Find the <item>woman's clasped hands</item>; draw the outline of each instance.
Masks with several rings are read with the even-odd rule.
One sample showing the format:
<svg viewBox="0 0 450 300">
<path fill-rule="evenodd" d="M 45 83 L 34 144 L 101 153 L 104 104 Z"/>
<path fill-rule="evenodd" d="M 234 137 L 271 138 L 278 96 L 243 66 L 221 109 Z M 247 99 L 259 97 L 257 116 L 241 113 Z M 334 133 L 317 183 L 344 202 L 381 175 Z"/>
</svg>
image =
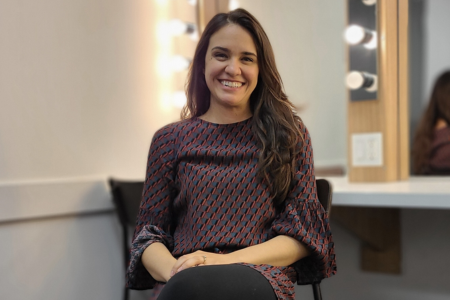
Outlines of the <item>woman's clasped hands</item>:
<svg viewBox="0 0 450 300">
<path fill-rule="evenodd" d="M 199 250 L 192 253 L 184 255 L 178 258 L 178 259 L 172 268 L 171 273 L 171 277 L 183 270 L 193 267 L 209 265 L 219 265 L 235 263 L 228 254 L 220 254 L 203 251 Z"/>
</svg>

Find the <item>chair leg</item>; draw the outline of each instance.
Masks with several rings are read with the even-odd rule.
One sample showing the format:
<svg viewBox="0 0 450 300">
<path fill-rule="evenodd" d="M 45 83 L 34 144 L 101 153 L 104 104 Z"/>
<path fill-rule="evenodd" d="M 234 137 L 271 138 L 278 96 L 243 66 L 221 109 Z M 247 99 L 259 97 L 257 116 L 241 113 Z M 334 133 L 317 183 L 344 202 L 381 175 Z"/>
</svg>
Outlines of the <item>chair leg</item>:
<svg viewBox="0 0 450 300">
<path fill-rule="evenodd" d="M 314 299 L 317 300 L 322 300 L 321 290 L 320 287 L 320 283 L 313 283 L 312 285 L 313 289 Z"/>
<path fill-rule="evenodd" d="M 130 253 L 129 255 L 128 236 L 128 228 L 125 226 L 123 226 L 123 247 L 124 257 L 125 273 L 127 270 L 129 259 Z M 125 285 L 124 287 L 124 300 L 128 300 L 129 298 L 129 290 Z"/>
</svg>

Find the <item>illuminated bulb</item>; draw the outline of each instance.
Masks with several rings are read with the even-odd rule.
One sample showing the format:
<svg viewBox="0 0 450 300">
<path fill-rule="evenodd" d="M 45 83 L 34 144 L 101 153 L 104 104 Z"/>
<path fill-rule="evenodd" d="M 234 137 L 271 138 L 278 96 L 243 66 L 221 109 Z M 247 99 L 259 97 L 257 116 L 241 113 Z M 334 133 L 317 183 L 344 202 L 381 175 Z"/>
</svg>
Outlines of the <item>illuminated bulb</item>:
<svg viewBox="0 0 450 300">
<path fill-rule="evenodd" d="M 240 5 L 238 1 L 236 0 L 230 0 L 229 3 L 229 10 L 234 10 L 240 7 Z"/>
<path fill-rule="evenodd" d="M 172 98 L 172 105 L 179 108 L 183 108 L 187 101 L 187 99 L 184 91 L 177 91 L 173 93 Z"/>
<path fill-rule="evenodd" d="M 186 33 L 188 34 L 192 34 L 195 30 L 195 25 L 191 23 L 187 23 L 182 21 L 178 19 L 174 19 L 170 21 L 169 26 L 170 33 L 175 36 L 181 35 Z"/>
<path fill-rule="evenodd" d="M 372 5 L 376 4 L 377 0 L 362 0 L 363 3 L 368 6 L 372 6 Z"/>
<path fill-rule="evenodd" d="M 355 71 L 351 71 L 346 77 L 346 84 L 348 88 L 352 90 L 356 90 L 362 88 L 369 92 L 373 92 L 377 91 L 377 75 L 372 74 L 365 72 Z"/>
<path fill-rule="evenodd" d="M 197 0 L 187 0 L 187 2 L 191 5 L 195 6 L 197 2 Z"/>
<path fill-rule="evenodd" d="M 345 37 L 346 41 L 350 44 L 358 44 L 363 40 L 365 35 L 365 31 L 363 27 L 356 25 L 350 25 L 345 31 Z"/>
<path fill-rule="evenodd" d="M 371 49 L 372 49 L 376 47 L 376 33 L 360 26 L 356 25 L 352 25 L 346 28 L 344 35 L 345 39 L 348 43 L 353 45 L 360 44 L 371 44 L 369 45 L 371 46 L 366 48 Z"/>
<path fill-rule="evenodd" d="M 172 71 L 179 72 L 188 69 L 188 68 L 190 64 L 190 60 L 184 57 L 179 55 L 176 55 L 171 58 L 170 66 Z"/>
</svg>

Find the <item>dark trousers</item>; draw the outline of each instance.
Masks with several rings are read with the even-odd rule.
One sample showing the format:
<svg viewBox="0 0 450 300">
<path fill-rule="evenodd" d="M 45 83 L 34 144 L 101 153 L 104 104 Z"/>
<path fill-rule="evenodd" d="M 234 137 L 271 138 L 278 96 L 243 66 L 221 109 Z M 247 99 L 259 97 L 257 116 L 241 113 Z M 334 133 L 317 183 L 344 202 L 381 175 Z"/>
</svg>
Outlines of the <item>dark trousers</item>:
<svg viewBox="0 0 450 300">
<path fill-rule="evenodd" d="M 171 278 L 164 287 L 159 295 L 158 300 L 275 300 L 277 299 L 271 285 L 265 277 L 257 271 L 249 267 L 235 264 L 228 265 L 218 265 L 194 267 L 181 271 Z"/>
</svg>

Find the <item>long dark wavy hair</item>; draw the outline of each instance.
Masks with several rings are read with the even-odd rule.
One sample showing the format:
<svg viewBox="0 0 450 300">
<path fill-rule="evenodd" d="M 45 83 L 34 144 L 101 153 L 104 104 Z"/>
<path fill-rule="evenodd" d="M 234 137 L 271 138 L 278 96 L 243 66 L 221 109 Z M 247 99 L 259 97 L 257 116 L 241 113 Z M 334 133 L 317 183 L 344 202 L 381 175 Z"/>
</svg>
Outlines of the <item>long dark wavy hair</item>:
<svg viewBox="0 0 450 300">
<path fill-rule="evenodd" d="M 280 205 L 285 199 L 292 186 L 297 161 L 297 157 L 301 150 L 300 143 L 304 140 L 299 128 L 301 120 L 294 112 L 294 108 L 284 92 L 282 81 L 276 66 L 273 50 L 268 38 L 260 23 L 247 11 L 243 9 L 237 9 L 228 13 L 217 14 L 207 25 L 198 43 L 186 83 L 186 89 L 187 103 L 181 113 L 181 118 L 186 119 L 200 116 L 206 113 L 210 104 L 210 92 L 207 86 L 204 73 L 205 65 L 205 59 L 211 36 L 223 27 L 229 24 L 235 24 L 240 26 L 248 32 L 252 37 L 257 50 L 259 72 L 257 85 L 250 97 L 250 108 L 253 115 L 252 122 L 252 129 L 261 149 L 259 159 L 258 174 L 268 184 L 273 202 L 276 206 Z"/>
<path fill-rule="evenodd" d="M 413 169 L 415 174 L 424 174 L 428 173 L 428 165 L 431 153 L 431 148 L 435 133 L 435 127 L 438 120 L 441 119 L 445 121 L 450 126 L 450 69 L 440 75 L 435 82 L 428 106 L 416 131 L 413 146 L 412 156 L 413 158 Z"/>
</svg>

